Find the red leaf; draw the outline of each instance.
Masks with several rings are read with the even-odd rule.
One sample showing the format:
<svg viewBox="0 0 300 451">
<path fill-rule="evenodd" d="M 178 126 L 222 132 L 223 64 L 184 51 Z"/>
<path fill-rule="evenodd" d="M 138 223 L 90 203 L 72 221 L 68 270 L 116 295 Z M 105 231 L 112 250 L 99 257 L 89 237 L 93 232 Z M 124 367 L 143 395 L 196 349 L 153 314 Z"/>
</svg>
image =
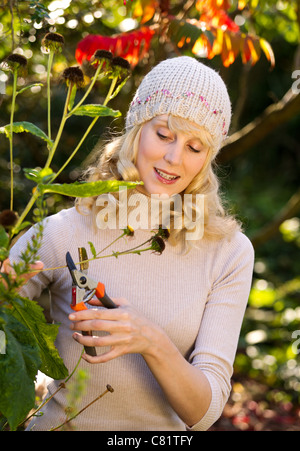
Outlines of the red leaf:
<svg viewBox="0 0 300 451">
<path fill-rule="evenodd" d="M 149 50 L 151 40 L 154 34 L 154 31 L 148 27 L 144 27 L 131 32 L 118 34 L 113 36 L 89 35 L 79 42 L 76 49 L 75 56 L 78 63 L 82 64 L 84 60 L 89 61 L 97 49 L 109 50 L 116 56 L 120 56 L 128 60 L 132 67 L 133 68 L 145 55 Z"/>
<path fill-rule="evenodd" d="M 200 11 L 201 15 L 199 21 L 204 23 L 208 26 L 212 27 L 217 28 L 227 29 L 234 32 L 239 32 L 239 26 L 227 15 L 226 11 L 230 5 L 228 0 L 209 0 L 211 1 L 203 0 L 198 0 L 196 4 L 196 8 Z"/>
</svg>

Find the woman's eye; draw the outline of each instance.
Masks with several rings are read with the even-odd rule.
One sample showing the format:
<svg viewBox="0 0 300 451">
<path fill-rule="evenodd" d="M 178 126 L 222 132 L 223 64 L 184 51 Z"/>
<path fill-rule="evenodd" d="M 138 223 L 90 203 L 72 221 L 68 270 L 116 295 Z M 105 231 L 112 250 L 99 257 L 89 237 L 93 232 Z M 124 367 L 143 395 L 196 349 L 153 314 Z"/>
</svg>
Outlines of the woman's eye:
<svg viewBox="0 0 300 451">
<path fill-rule="evenodd" d="M 200 153 L 201 151 L 201 149 L 197 149 L 193 147 L 190 145 L 189 147 L 192 152 L 196 153 Z"/>
<path fill-rule="evenodd" d="M 163 133 L 157 132 L 157 136 L 161 139 L 164 140 L 168 139 L 168 136 L 161 134 Z"/>
</svg>

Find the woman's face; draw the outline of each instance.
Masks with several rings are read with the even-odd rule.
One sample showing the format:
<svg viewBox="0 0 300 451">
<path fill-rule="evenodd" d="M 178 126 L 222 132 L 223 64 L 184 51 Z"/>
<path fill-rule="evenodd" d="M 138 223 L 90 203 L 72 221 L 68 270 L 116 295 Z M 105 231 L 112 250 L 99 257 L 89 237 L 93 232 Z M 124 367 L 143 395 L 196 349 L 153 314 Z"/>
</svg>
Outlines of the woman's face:
<svg viewBox="0 0 300 451">
<path fill-rule="evenodd" d="M 141 179 L 145 184 L 139 188 L 144 192 L 150 194 L 166 194 L 170 196 L 180 193 L 185 190 L 194 178 L 201 170 L 205 162 L 208 150 L 202 143 L 199 137 L 188 135 L 183 131 L 174 132 L 169 129 L 168 122 L 168 115 L 162 115 L 154 118 L 142 127 L 136 164 Z"/>
</svg>

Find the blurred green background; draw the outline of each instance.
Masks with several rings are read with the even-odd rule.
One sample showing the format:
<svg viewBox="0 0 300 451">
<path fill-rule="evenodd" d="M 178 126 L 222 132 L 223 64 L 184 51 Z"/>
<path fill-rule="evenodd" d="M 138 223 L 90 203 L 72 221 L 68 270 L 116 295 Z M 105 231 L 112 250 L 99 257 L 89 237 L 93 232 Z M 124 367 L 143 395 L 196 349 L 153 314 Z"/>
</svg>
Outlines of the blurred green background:
<svg viewBox="0 0 300 451">
<path fill-rule="evenodd" d="M 243 222 L 245 231 L 255 245 L 256 257 L 252 289 L 243 325 L 235 366 L 232 394 L 221 419 L 213 429 L 218 430 L 300 430 L 300 363 L 299 359 L 300 345 L 297 340 L 300 336 L 300 217 L 299 167 L 300 163 L 300 107 L 299 96 L 300 60 L 300 1 L 247 1 L 231 1 L 228 14 L 240 27 L 242 33 L 253 33 L 267 40 L 272 46 L 276 60 L 274 69 L 263 54 L 255 65 L 243 64 L 240 55 L 230 67 L 224 67 L 220 54 L 206 63 L 219 70 L 228 85 L 233 105 L 234 117 L 231 130 L 232 139 L 220 154 L 218 171 L 222 186 L 223 196 L 232 212 Z M 124 5 L 122 0 L 102 1 L 59 0 L 39 2 L 5 1 L 0 10 L 0 62 L 14 50 L 28 57 L 28 75 L 19 79 L 19 87 L 35 81 L 46 81 L 46 57 L 40 50 L 42 38 L 47 31 L 56 31 L 64 36 L 66 44 L 62 54 L 55 57 L 52 93 L 53 130 L 57 130 L 65 101 L 66 87 L 60 76 L 67 65 L 76 65 L 75 52 L 78 42 L 89 34 L 111 35 L 140 28 L 141 18 L 132 16 L 136 7 L 147 8 L 155 3 L 149 0 L 135 0 Z M 178 40 L 176 34 L 165 39 L 157 32 L 152 40 L 149 52 L 134 67 L 132 76 L 119 95 L 111 102 L 110 107 L 121 110 L 124 117 L 112 121 L 108 118 L 98 122 L 79 153 L 59 178 L 59 182 L 76 181 L 90 160 L 93 148 L 98 141 L 108 138 L 107 127 L 117 130 L 122 130 L 127 107 L 136 87 L 152 65 L 164 58 L 180 54 L 192 54 L 188 42 L 179 49 L 173 42 Z M 24 177 L 23 168 L 42 167 L 47 157 L 47 148 L 37 139 L 26 133 L 15 136 L 14 160 L 15 210 L 20 212 L 29 199 L 33 184 Z M 15 120 L 32 122 L 47 131 L 46 90 L 37 88 L 18 97 Z M 60 167 L 70 154 L 90 122 L 88 118 L 77 117 L 68 122 L 53 165 L 54 170 Z M 200 18 L 193 2 L 156 2 L 156 16 L 150 18 L 144 25 L 160 26 L 166 10 L 172 16 L 184 11 L 184 18 Z M 0 211 L 9 208 L 9 141 L 0 134 Z M 0 127 L 9 123 L 11 86 L 11 77 L 0 71 Z M 71 204 L 71 200 L 50 195 L 47 199 L 49 215 Z M 107 87 L 99 83 L 91 95 L 91 103 L 102 103 Z M 276 107 L 281 114 L 270 121 L 270 108 Z M 251 142 L 247 141 L 247 124 L 252 124 Z"/>
</svg>

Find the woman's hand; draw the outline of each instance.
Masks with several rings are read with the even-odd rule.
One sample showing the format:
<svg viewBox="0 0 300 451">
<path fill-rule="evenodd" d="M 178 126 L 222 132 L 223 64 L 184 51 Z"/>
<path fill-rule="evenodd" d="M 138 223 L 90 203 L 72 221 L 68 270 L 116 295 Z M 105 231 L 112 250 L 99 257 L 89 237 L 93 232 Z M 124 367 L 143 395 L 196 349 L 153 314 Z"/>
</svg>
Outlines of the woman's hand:
<svg viewBox="0 0 300 451">
<path fill-rule="evenodd" d="M 34 264 L 30 265 L 31 272 L 26 274 L 23 274 L 21 277 L 24 284 L 33 277 L 39 272 L 43 269 L 44 265 L 41 261 L 36 261 Z M 14 279 L 15 275 L 15 272 L 13 268 L 10 263 L 10 259 L 6 259 L 2 264 L 0 272 L 6 274 L 10 274 Z M 0 282 L 2 278 L 0 273 Z"/>
<path fill-rule="evenodd" d="M 71 321 L 71 329 L 83 331 L 100 330 L 109 334 L 101 337 L 83 336 L 77 332 L 73 336 L 76 341 L 85 346 L 96 347 L 109 346 L 110 350 L 94 357 L 83 353 L 83 358 L 90 363 L 103 363 L 125 354 L 132 353 L 138 353 L 142 355 L 149 368 L 164 392 L 172 407 L 187 425 L 191 426 L 197 423 L 206 412 L 211 400 L 211 393 L 210 384 L 201 370 L 191 365 L 181 354 L 164 331 L 145 317 L 125 299 L 120 298 L 112 300 L 119 306 L 115 309 L 90 309 L 72 313 L 68 316 Z M 99 301 L 89 301 L 93 305 L 100 305 Z"/>
<path fill-rule="evenodd" d="M 71 329 L 81 331 L 98 331 L 109 332 L 104 336 L 84 336 L 78 333 L 74 333 L 73 337 L 76 341 L 85 346 L 98 347 L 110 346 L 110 350 L 100 355 L 94 357 L 84 354 L 82 358 L 91 363 L 103 363 L 125 354 L 134 353 L 139 353 L 143 355 L 151 354 L 153 348 L 159 344 L 159 335 L 163 333 L 161 329 L 138 312 L 126 299 L 120 298 L 116 299 L 112 299 L 119 307 L 115 309 L 90 309 L 70 314 L 69 318 L 72 322 Z M 96 305 L 94 300 L 91 304 Z"/>
</svg>

